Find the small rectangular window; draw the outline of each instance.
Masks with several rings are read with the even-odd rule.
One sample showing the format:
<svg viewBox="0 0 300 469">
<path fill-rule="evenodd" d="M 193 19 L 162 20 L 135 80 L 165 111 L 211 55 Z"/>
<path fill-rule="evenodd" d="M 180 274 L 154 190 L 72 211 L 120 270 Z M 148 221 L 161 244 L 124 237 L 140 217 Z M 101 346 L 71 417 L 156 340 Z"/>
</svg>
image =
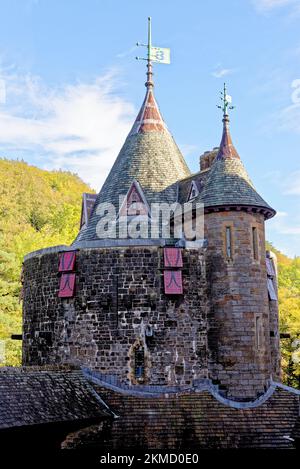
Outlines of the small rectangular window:
<svg viewBox="0 0 300 469">
<path fill-rule="evenodd" d="M 256 316 L 255 319 L 255 331 L 256 347 L 258 350 L 261 346 L 261 341 L 262 327 L 261 318 L 260 316 Z"/>
<path fill-rule="evenodd" d="M 141 379 L 144 378 L 144 351 L 143 347 L 140 347 L 135 350 L 135 362 L 134 367 L 135 365 L 135 376 L 137 379 Z"/>
<path fill-rule="evenodd" d="M 258 240 L 257 229 L 256 227 L 252 227 L 252 242 L 253 256 L 255 260 L 258 260 Z"/>
<path fill-rule="evenodd" d="M 228 259 L 232 259 L 232 234 L 231 227 L 227 225 L 225 234 L 226 250 L 226 256 Z"/>
</svg>

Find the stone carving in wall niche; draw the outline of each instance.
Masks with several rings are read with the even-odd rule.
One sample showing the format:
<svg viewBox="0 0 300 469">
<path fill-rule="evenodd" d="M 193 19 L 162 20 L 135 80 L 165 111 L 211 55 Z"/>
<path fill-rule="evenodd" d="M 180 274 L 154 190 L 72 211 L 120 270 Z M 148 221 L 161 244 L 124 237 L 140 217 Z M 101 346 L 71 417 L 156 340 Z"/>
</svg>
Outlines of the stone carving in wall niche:
<svg viewBox="0 0 300 469">
<path fill-rule="evenodd" d="M 149 375 L 150 363 L 149 354 L 145 342 L 139 337 L 130 348 L 128 353 L 129 361 L 128 359 L 129 367 L 129 371 L 128 376 L 131 383 L 135 385 L 148 383 L 149 379 Z"/>
<path fill-rule="evenodd" d="M 157 294 L 155 291 L 151 291 L 149 294 L 149 303 L 151 310 L 152 311 L 156 309 L 156 304 L 158 295 Z"/>
</svg>

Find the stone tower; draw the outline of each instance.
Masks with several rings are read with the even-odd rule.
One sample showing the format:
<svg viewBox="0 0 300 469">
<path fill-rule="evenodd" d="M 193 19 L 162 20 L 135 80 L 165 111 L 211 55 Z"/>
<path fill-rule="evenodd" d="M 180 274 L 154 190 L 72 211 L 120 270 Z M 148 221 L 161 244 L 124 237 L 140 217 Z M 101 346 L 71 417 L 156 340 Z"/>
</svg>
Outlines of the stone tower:
<svg viewBox="0 0 300 469">
<path fill-rule="evenodd" d="M 255 189 L 232 142 L 229 129 L 229 117 L 226 111 L 223 117 L 223 134 L 219 149 L 211 166 L 205 187 L 201 194 L 201 198 L 205 206 L 205 232 L 208 240 L 207 261 L 207 277 L 211 307 L 208 318 L 209 376 L 223 389 L 227 391 L 227 395 L 251 397 L 264 392 L 269 385 L 272 372 L 270 310 L 269 298 L 266 283 L 265 221 L 276 213 L 260 196 Z"/>
<path fill-rule="evenodd" d="M 23 365 L 63 364 L 68 363 L 79 365 L 100 376 L 102 381 L 126 389 L 147 386 L 148 391 L 162 387 L 165 392 L 187 389 L 202 389 L 205 385 L 235 400 L 254 400 L 269 386 L 271 376 L 278 377 L 279 359 L 276 285 L 273 260 L 269 258 L 269 272 L 266 267 L 264 222 L 276 213 L 256 192 L 231 141 L 228 114 L 224 111 L 222 140 L 219 148 L 201 158 L 201 171 L 191 174 L 180 151 L 165 124 L 154 96 L 151 60 L 147 61 L 146 95 L 134 124 L 102 188 L 97 196 L 92 209 L 85 207 L 82 227 L 72 246 L 57 246 L 28 254 L 24 260 L 23 343 Z M 183 233 L 158 231 L 155 237 L 148 230 L 149 224 L 154 217 L 153 204 L 160 203 L 181 206 L 188 202 L 204 206 L 204 239 L 186 238 Z M 107 213 L 113 209 L 115 217 L 108 220 Z M 131 225 L 138 227 L 132 236 Z M 146 237 L 141 227 L 146 223 Z M 125 219 L 125 230 L 119 223 Z"/>
</svg>

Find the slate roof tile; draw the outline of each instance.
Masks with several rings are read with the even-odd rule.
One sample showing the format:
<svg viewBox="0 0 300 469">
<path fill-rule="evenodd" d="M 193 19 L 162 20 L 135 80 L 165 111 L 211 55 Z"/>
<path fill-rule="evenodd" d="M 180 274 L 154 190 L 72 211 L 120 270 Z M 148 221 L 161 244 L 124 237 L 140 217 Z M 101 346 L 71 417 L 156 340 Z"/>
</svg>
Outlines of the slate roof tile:
<svg viewBox="0 0 300 469">
<path fill-rule="evenodd" d="M 274 216 L 276 212 L 270 206 L 258 193 L 255 189 L 241 160 L 232 142 L 229 129 L 229 120 L 226 116 L 223 120 L 223 133 L 221 142 L 218 153 L 211 167 L 203 190 L 198 197 L 198 201 L 204 203 L 206 208 L 218 206 L 236 206 L 261 207 L 267 209 L 268 213 L 268 217 Z"/>
<path fill-rule="evenodd" d="M 105 434 L 105 443 L 101 433 L 90 432 L 88 428 L 81 435 L 81 440 L 79 444 L 101 445 L 101 449 L 132 448 L 162 449 L 195 448 L 201 449 L 244 448 L 293 448 L 293 443 L 291 439 L 299 417 L 299 396 L 281 388 L 277 388 L 267 401 L 253 408 L 240 409 L 231 407 L 220 402 L 208 391 L 194 392 L 185 392 L 178 394 L 167 394 L 156 398 L 132 396 L 93 384 L 95 388 L 103 397 L 112 409 L 118 414 L 119 418 L 110 422 Z M 72 441 L 67 442 L 72 447 Z"/>
<path fill-rule="evenodd" d="M 66 367 L 46 367 L 0 368 L 0 429 L 4 429 L 21 426 L 36 425 L 57 422 L 104 418 L 111 416 L 110 411 L 84 377 L 80 369 Z"/>
</svg>

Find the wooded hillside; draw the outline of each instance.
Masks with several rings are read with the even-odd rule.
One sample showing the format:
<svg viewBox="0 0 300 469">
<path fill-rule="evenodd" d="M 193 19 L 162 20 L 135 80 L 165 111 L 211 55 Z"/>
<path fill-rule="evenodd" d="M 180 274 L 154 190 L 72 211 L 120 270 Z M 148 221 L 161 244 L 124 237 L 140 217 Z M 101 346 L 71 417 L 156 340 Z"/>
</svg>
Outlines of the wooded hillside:
<svg viewBox="0 0 300 469">
<path fill-rule="evenodd" d="M 29 165 L 22 161 L 12 161 L 0 158 L 0 321 L 0 362 L 2 354 L 5 359 L 1 364 L 10 365 L 19 365 L 21 356 L 20 341 L 9 340 L 12 333 L 21 333 L 21 306 L 19 298 L 21 288 L 20 279 L 21 267 L 24 254 L 45 247 L 60 244 L 69 244 L 74 239 L 78 232 L 81 207 L 82 192 L 92 192 L 89 186 L 83 183 L 79 177 L 71 173 L 60 171 L 46 171 Z"/>
</svg>

